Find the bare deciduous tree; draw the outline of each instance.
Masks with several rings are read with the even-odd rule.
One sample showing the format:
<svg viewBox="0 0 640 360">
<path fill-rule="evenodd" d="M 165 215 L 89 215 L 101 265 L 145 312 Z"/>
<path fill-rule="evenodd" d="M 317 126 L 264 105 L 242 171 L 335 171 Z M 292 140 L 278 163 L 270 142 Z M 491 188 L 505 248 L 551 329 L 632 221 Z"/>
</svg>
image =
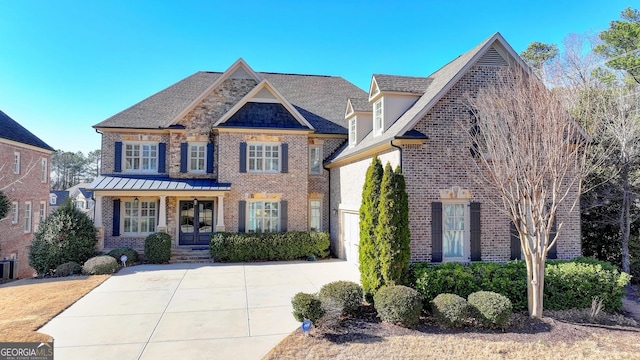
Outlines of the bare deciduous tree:
<svg viewBox="0 0 640 360">
<path fill-rule="evenodd" d="M 499 71 L 494 83 L 480 90 L 475 97 L 470 96 L 466 99 L 476 116 L 476 128 L 471 134 L 473 144 L 477 144 L 480 155 L 475 163 L 483 183 L 496 189 L 506 213 L 514 223 L 519 235 L 522 250 L 527 266 L 528 304 L 530 317 L 542 318 L 545 264 L 548 251 L 557 241 L 558 236 L 562 231 L 566 216 L 559 216 L 558 208 L 562 207 L 564 215 L 578 210 L 579 198 L 583 179 L 588 169 L 586 165 L 588 138 L 562 105 L 556 92 L 549 91 L 537 77 L 525 72 L 522 68 L 513 66 Z M 556 226 L 556 236 L 549 238 L 554 222 Z"/>
</svg>

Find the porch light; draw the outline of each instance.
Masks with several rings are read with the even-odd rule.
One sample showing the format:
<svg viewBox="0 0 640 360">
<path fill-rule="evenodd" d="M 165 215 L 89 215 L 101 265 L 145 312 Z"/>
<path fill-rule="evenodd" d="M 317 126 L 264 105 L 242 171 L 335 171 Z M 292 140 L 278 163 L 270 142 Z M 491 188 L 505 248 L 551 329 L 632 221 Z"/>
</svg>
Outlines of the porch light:
<svg viewBox="0 0 640 360">
<path fill-rule="evenodd" d="M 137 207 L 139 203 L 139 200 L 137 196 L 135 198 L 134 196 L 134 200 L 133 203 L 134 201 L 134 206 Z"/>
<path fill-rule="evenodd" d="M 198 203 L 198 199 L 196 198 L 194 198 L 193 201 L 194 206 L 197 206 Z"/>
</svg>

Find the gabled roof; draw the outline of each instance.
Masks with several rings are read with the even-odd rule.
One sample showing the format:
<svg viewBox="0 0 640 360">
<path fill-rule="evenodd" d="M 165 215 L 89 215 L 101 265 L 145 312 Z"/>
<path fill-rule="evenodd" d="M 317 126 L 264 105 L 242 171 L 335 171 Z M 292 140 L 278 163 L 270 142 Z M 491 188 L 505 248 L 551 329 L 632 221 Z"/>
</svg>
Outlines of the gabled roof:
<svg viewBox="0 0 640 360">
<path fill-rule="evenodd" d="M 418 94 L 422 95 L 433 80 L 427 77 L 403 76 L 379 74 L 374 74 L 373 77 L 377 83 L 378 89 L 382 92 L 398 92 Z"/>
<path fill-rule="evenodd" d="M 313 129 L 312 125 L 270 84 L 268 80 L 264 80 L 256 86 L 242 99 L 237 103 L 225 114 L 213 124 L 214 127 L 219 126 L 223 126 L 235 116 L 236 121 L 226 125 L 232 126 L 253 127 L 265 127 L 270 126 L 288 128 L 301 128 Z M 246 113 L 252 113 L 252 115 L 263 115 L 250 119 L 245 119 Z M 280 119 L 272 119 L 271 123 L 265 123 L 264 120 L 273 117 L 277 117 L 281 114 Z M 258 103 L 250 103 L 253 101 L 258 101 Z M 293 121 L 298 122 L 299 127 Z M 277 107 L 276 104 L 284 108 Z"/>
<path fill-rule="evenodd" d="M 29 145 L 47 150 L 52 151 L 55 150 L 6 114 L 0 110 L 0 137 L 9 140 L 24 144 Z"/>
<path fill-rule="evenodd" d="M 50 206 L 60 206 L 69 196 L 69 192 L 67 191 L 50 191 L 50 194 L 52 194 L 56 195 L 55 202 L 55 204 L 50 204 Z"/>
<path fill-rule="evenodd" d="M 344 105 L 348 98 L 368 96 L 365 92 L 341 77 L 330 76 L 272 73 L 256 73 L 262 80 L 266 79 L 304 118 L 318 133 L 333 134 L 347 134 L 344 124 Z M 117 128 L 150 129 L 166 128 L 176 117 L 189 107 L 221 77 L 223 73 L 198 72 L 192 75 L 107 119 L 95 125 L 94 128 Z"/>
<path fill-rule="evenodd" d="M 528 69 L 528 67 L 498 32 L 491 36 L 469 51 L 459 56 L 429 76 L 430 82 L 423 95 L 380 136 L 374 137 L 371 132 L 355 146 L 344 148 L 340 153 L 333 157 L 332 162 L 338 161 L 396 139 L 406 137 L 415 125 L 455 84 L 465 73 L 472 66 L 496 45 L 523 68 Z"/>
<path fill-rule="evenodd" d="M 347 118 L 351 115 L 355 113 L 372 113 L 372 106 L 368 99 L 363 97 L 364 98 L 349 98 L 347 101 L 347 107 L 345 113 L 345 118 Z"/>
<path fill-rule="evenodd" d="M 84 188 L 79 188 L 80 193 L 82 194 L 84 198 L 88 199 L 93 197 L 93 192 L 88 190 Z"/>
</svg>

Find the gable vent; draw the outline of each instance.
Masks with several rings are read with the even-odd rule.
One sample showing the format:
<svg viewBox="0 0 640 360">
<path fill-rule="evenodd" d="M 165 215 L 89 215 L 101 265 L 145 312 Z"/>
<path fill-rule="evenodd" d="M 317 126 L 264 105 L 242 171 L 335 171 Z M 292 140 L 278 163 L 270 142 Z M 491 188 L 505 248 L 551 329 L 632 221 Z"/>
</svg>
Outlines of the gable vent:
<svg viewBox="0 0 640 360">
<path fill-rule="evenodd" d="M 488 66 L 508 66 L 507 62 L 498 52 L 493 46 L 486 53 L 486 54 L 481 57 L 477 63 L 477 65 Z"/>
</svg>

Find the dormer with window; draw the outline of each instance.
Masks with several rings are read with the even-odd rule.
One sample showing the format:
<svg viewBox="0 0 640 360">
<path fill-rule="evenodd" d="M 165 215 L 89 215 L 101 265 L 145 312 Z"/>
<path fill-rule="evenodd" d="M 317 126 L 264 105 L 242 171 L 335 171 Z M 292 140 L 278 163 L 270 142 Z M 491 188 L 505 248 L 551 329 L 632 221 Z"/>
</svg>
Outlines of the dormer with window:
<svg viewBox="0 0 640 360">
<path fill-rule="evenodd" d="M 363 98 L 350 98 L 347 102 L 347 106 L 345 114 L 345 119 L 347 122 L 349 147 L 352 147 L 356 145 L 368 134 L 372 131 L 373 127 L 371 108 L 367 99 Z"/>
<path fill-rule="evenodd" d="M 376 74 L 372 77 L 369 94 L 369 101 L 373 116 L 373 136 L 380 136 L 408 109 L 422 96 L 431 82 L 431 79 L 424 77 L 416 77 L 385 75 Z"/>
</svg>

